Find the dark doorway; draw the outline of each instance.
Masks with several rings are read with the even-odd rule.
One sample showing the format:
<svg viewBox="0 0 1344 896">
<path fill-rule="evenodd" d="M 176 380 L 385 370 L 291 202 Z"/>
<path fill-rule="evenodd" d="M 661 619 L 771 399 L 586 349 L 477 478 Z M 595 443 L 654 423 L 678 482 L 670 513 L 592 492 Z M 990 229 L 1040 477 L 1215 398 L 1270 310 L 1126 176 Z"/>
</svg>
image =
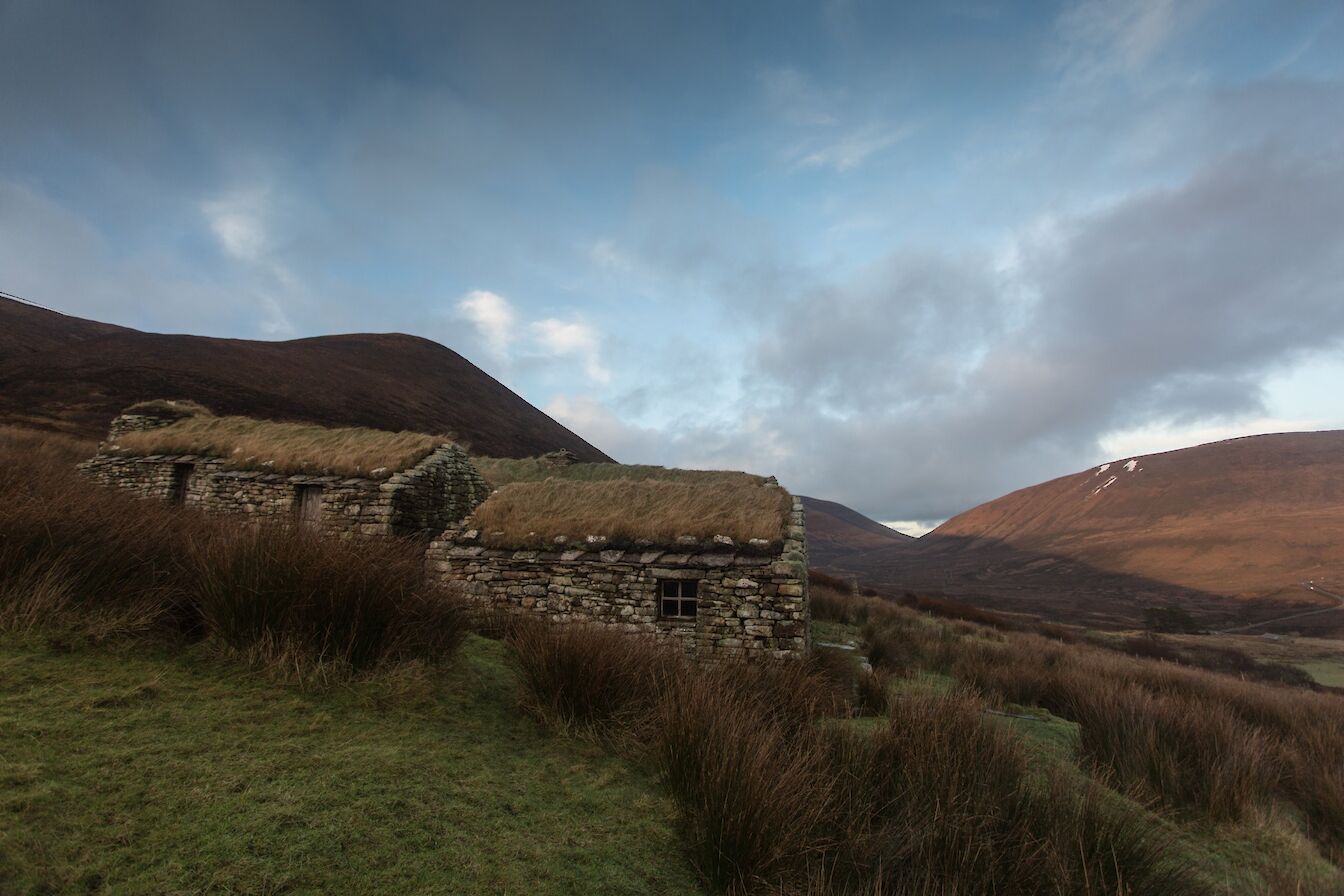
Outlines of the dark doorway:
<svg viewBox="0 0 1344 896">
<path fill-rule="evenodd" d="M 169 499 L 172 504 L 181 505 L 185 503 L 194 474 L 194 464 L 188 463 L 176 463 L 173 468 L 172 479 L 170 486 Z"/>
<path fill-rule="evenodd" d="M 316 528 L 320 526 L 321 512 L 322 487 L 315 485 L 304 485 L 296 487 L 295 508 L 295 515 L 298 522 L 303 525 Z"/>
</svg>

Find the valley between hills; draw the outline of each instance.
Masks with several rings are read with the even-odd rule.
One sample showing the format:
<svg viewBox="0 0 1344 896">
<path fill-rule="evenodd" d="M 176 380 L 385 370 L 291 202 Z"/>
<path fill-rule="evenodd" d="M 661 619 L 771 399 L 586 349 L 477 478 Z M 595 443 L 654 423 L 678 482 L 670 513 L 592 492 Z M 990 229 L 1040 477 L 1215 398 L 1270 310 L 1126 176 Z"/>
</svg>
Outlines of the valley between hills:
<svg viewBox="0 0 1344 896">
<path fill-rule="evenodd" d="M 821 893 L 1331 896 L 1344 886 L 1344 783 L 1337 774 L 1344 729 L 1344 602 L 1331 587 L 1341 566 L 1344 432 L 1268 435 L 1113 462 L 1018 491 L 958 515 L 916 540 L 836 502 L 806 497 L 813 649 L 805 663 L 746 671 L 679 664 L 608 628 L 471 622 L 440 593 L 427 594 L 416 546 L 373 540 L 356 552 L 289 528 L 254 536 L 192 511 L 83 488 L 69 473 L 124 405 L 165 394 L 259 417 L 452 433 L 496 467 L 540 465 L 535 455 L 563 451 L 603 471 L 612 459 L 447 348 L 411 336 L 357 334 L 271 343 L 141 333 L 0 300 L 1 533 L 0 550 L 0 766 L 0 892 L 162 892 L 226 892 Z M 327 655 L 340 620 L 313 592 L 386 612 L 379 625 L 350 628 L 371 659 L 361 664 Z"/>
<path fill-rule="evenodd" d="M 1270 620 L 1331 607 L 1332 600 L 1303 586 L 1309 581 L 1344 584 L 1344 432 L 1268 434 L 1113 462 L 1014 492 L 953 517 L 921 539 L 908 538 L 834 501 L 808 497 L 810 559 L 815 566 L 849 575 L 886 592 L 931 591 L 997 610 L 1065 623 L 1112 628 L 1139 628 L 1146 608 L 1177 604 L 1208 629 L 1264 624 L 1262 629 L 1331 637 L 1344 635 L 1344 612 L 1297 617 L 1281 627 Z M 454 351 L 430 341 L 400 334 L 359 334 L 270 342 L 156 334 L 75 318 L 0 298 L 0 423 L 61 432 L 92 440 L 100 438 L 110 417 L 134 401 L 169 393 L 227 413 L 310 422 L 451 433 L 477 455 L 521 457 L 564 449 L 581 461 L 608 461 L 610 457 L 532 406 Z"/>
</svg>

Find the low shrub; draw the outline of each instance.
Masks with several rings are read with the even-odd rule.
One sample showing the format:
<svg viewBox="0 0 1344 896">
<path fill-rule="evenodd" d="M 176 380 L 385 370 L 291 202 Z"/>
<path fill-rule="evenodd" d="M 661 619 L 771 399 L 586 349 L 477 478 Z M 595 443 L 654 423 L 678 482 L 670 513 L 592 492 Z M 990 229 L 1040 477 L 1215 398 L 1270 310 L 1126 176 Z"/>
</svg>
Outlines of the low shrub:
<svg viewBox="0 0 1344 896">
<path fill-rule="evenodd" d="M 813 620 L 833 621 L 848 624 L 856 624 L 856 612 L 860 605 L 851 593 L 828 585 L 809 582 L 809 598 Z"/>
<path fill-rule="evenodd" d="M 1020 631 L 1029 629 L 1031 624 L 994 611 L 976 607 L 955 599 L 940 595 L 919 595 L 911 592 L 907 592 L 896 602 L 902 606 L 942 618 L 969 622 L 988 627 L 1008 631 Z"/>
<path fill-rule="evenodd" d="M 827 588 L 842 594 L 854 594 L 854 584 L 848 579 L 811 567 L 808 571 L 809 586 Z"/>
<path fill-rule="evenodd" d="M 1018 849 L 1032 835 L 1026 824 L 1025 802 L 1026 755 L 1009 732 L 983 724 L 977 702 L 965 694 L 932 697 L 912 696 L 897 702 L 890 723 L 869 736 L 847 732 L 834 736 L 833 754 L 843 791 L 846 842 L 831 873 L 852 888 L 875 882 L 882 893 L 967 892 L 1020 892 L 1019 877 L 1037 878 L 1041 873 L 1039 848 Z"/>
<path fill-rule="evenodd" d="M 929 629 L 919 621 L 893 612 L 877 617 L 863 627 L 862 633 L 869 661 L 874 668 L 891 674 L 904 676 L 929 663 L 930 641 L 937 633 Z"/>
<path fill-rule="evenodd" d="M 893 676 L 884 670 L 875 668 L 860 675 L 856 681 L 854 705 L 857 714 L 868 716 L 885 716 L 889 710 L 892 702 Z"/>
<path fill-rule="evenodd" d="M 1262 732 L 1248 731 L 1230 711 L 1209 701 L 1156 694 L 1118 680 L 1090 678 L 1072 691 L 1064 715 L 1080 724 L 1078 754 L 1099 771 L 1103 780 L 1112 780 L 1141 798 L 1157 800 L 1177 808 L 1195 807 L 1214 820 L 1242 820 L 1276 790 L 1275 743 Z"/>
<path fill-rule="evenodd" d="M 299 527 L 253 526 L 221 526 L 208 528 L 190 545 L 191 601 L 207 630 L 229 648 L 266 660 L 272 657 L 306 657 L 311 663 L 358 671 L 410 659 L 437 661 L 457 648 L 469 627 L 465 609 L 456 597 L 425 583 L 420 544 L 387 539 L 335 540 Z"/>
<path fill-rule="evenodd" d="M 189 537 L 182 515 L 159 505 L 146 506 L 128 495 L 104 492 L 77 478 L 73 468 L 79 457 L 78 444 L 57 436 L 10 430 L 0 433 L 0 577 L 0 626 L 11 630 L 36 627 L 68 628 L 96 638 L 141 632 L 159 627 L 185 629 L 192 624 L 185 606 L 187 584 L 178 562 Z"/>
<path fill-rule="evenodd" d="M 525 708 L 543 721 L 611 738 L 641 725 L 653 708 L 659 693 L 676 677 L 680 663 L 677 657 L 648 640 L 606 627 L 579 624 L 563 625 L 527 618 L 509 627 L 506 637 L 511 663 L 519 676 Z"/>
<path fill-rule="evenodd" d="M 829 585 L 812 583 L 809 586 L 809 599 L 814 620 L 833 621 L 853 625 L 859 625 L 867 621 L 870 610 L 867 598 L 859 598 L 847 590 L 840 590 Z"/>
<path fill-rule="evenodd" d="M 729 670 L 687 676 L 659 701 L 653 720 L 654 756 L 661 773 L 681 811 L 695 865 L 713 884 L 731 892 L 799 886 L 810 864 L 820 864 L 830 840 L 827 829 L 833 809 L 826 779 L 817 774 L 824 760 L 820 737 L 811 725 L 784 724 L 752 697 L 753 688 L 744 688 Z"/>
</svg>

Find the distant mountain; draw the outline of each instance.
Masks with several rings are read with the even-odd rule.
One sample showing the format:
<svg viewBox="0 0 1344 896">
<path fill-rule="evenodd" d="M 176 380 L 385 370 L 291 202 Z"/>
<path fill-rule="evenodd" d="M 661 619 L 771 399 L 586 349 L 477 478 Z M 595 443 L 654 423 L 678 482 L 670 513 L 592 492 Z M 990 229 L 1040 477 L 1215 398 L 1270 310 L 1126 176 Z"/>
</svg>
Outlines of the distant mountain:
<svg viewBox="0 0 1344 896">
<path fill-rule="evenodd" d="M 0 298 L 0 423 L 32 426 L 97 438 L 120 409 L 140 399 L 181 398 L 199 401 L 219 413 L 397 430 L 450 432 L 479 454 L 521 458 L 566 448 L 583 461 L 607 461 L 611 459 L 453 351 L 430 340 L 402 334 L 352 334 L 273 342 L 155 334 L 63 315 Z"/>
<path fill-rule="evenodd" d="M 807 526 L 809 562 L 814 566 L 832 566 L 842 557 L 859 552 L 911 544 L 917 540 L 894 530 L 839 503 L 803 496 Z"/>
<path fill-rule="evenodd" d="M 1211 625 L 1285 614 L 1284 605 L 1325 606 L 1333 602 L 1300 586 L 1308 579 L 1344 595 L 1344 431 L 1253 436 L 1116 461 L 1015 492 L 958 515 L 910 546 L 890 547 L 841 556 L 836 563 L 870 581 L 891 588 L 938 590 L 1002 608 L 1022 610 L 1065 620 L 1119 625 L 1136 622 L 1145 606 L 1180 603 Z M 1344 629 L 1344 611 L 1301 621 L 1310 630 Z"/>
</svg>

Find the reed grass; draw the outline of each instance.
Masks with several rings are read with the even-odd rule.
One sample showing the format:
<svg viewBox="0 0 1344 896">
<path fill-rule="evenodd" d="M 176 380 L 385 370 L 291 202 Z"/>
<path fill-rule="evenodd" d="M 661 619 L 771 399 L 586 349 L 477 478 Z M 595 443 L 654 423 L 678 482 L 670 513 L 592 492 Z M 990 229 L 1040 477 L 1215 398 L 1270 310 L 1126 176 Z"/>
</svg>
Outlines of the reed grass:
<svg viewBox="0 0 1344 896">
<path fill-rule="evenodd" d="M 1189 894 L 1203 892 L 1164 834 L 1140 815 L 1099 800 L 1094 787 L 1068 778 L 1032 776 L 1024 746 L 1006 729 L 986 722 L 978 699 L 967 692 L 895 701 L 889 719 L 875 730 L 855 731 L 837 721 L 849 714 L 831 676 L 805 661 L 726 667 L 695 667 L 624 633 L 573 625 L 538 625 L 509 638 L 527 706 L 569 721 L 582 720 L 632 755 L 652 762 L 678 805 L 689 850 L 697 867 L 718 891 L 731 893 L 924 894 Z"/>
</svg>

